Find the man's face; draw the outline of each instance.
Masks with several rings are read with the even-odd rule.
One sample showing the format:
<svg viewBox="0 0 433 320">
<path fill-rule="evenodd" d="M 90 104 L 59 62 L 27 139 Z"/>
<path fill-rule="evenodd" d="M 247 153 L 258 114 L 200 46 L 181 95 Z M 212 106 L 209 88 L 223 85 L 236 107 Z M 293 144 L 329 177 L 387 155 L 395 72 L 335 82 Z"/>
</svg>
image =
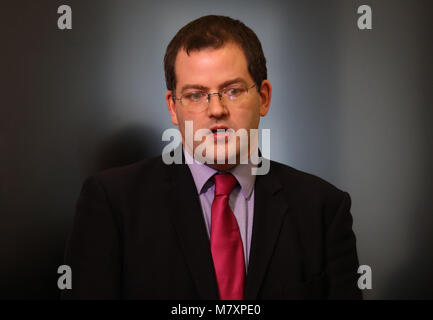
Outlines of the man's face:
<svg viewBox="0 0 433 320">
<path fill-rule="evenodd" d="M 247 87 L 251 87 L 254 82 L 249 72 L 246 58 L 241 48 L 235 44 L 229 43 L 219 49 L 207 48 L 192 52 L 188 55 L 183 49 L 178 52 L 175 64 L 175 71 L 177 82 L 175 96 L 179 99 L 184 93 L 196 90 L 212 93 L 220 91 L 227 86 L 228 81 L 236 80 Z M 233 107 L 224 105 L 217 95 L 212 95 L 206 108 L 200 111 L 188 109 L 179 100 L 173 101 L 173 92 L 167 90 L 166 99 L 173 123 L 179 127 L 185 148 L 193 152 L 199 144 L 205 143 L 205 137 L 200 141 L 196 141 L 190 146 L 185 138 L 185 121 L 189 120 L 193 122 L 194 135 L 198 129 L 207 129 L 211 130 L 217 127 L 237 130 L 243 128 L 249 133 L 251 129 L 257 129 L 259 124 L 260 116 L 265 116 L 269 109 L 271 94 L 271 86 L 269 81 L 264 80 L 259 93 L 255 86 L 246 93 L 239 104 Z M 228 153 L 227 146 L 229 138 L 215 134 L 213 139 L 207 139 L 206 143 L 210 142 L 216 147 L 218 141 L 220 146 L 225 144 L 227 159 Z M 225 170 L 235 165 L 209 165 L 221 170 Z M 236 154 L 238 159 L 239 153 L 239 143 L 237 143 Z M 217 158 L 215 153 L 215 163 Z"/>
</svg>

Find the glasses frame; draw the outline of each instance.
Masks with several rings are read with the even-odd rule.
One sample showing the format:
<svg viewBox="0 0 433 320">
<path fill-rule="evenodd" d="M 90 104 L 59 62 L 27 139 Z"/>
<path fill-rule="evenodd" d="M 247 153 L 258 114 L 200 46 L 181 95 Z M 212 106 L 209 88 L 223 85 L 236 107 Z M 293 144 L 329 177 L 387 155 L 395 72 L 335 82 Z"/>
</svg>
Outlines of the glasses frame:
<svg viewBox="0 0 433 320">
<path fill-rule="evenodd" d="M 224 90 L 231 88 L 228 86 L 217 92 L 209 93 L 202 92 L 206 94 L 207 94 L 206 102 L 209 104 L 210 102 L 210 97 L 213 95 L 218 95 L 220 101 L 222 101 L 221 98 L 222 100 Z M 173 97 L 174 102 L 175 101 L 180 101 L 182 105 L 183 106 L 185 107 L 186 106 L 182 103 L 183 93 L 180 98 L 176 98 L 175 94 Z M 255 82 L 252 86 L 244 88 L 246 89 L 246 94 L 248 94 L 249 90 L 257 86 L 257 85 Z"/>
</svg>

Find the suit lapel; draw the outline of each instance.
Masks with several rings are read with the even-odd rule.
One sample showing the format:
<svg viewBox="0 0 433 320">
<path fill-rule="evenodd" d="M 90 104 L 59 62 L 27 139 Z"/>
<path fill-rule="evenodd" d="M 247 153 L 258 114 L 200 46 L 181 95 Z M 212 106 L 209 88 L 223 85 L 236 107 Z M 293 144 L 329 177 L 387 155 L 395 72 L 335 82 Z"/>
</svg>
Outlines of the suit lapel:
<svg viewBox="0 0 433 320">
<path fill-rule="evenodd" d="M 210 248 L 210 242 L 208 237 L 200 203 L 196 188 L 191 174 L 186 164 L 174 164 L 168 166 L 168 178 L 167 191 L 170 196 L 168 205 L 170 208 L 170 217 L 179 239 L 180 245 L 191 273 L 193 279 L 201 299 L 218 299 L 218 292 L 217 285 Z"/>
<path fill-rule="evenodd" d="M 208 237 L 200 203 L 192 176 L 186 164 L 167 165 L 166 188 L 170 196 L 167 204 L 172 222 L 179 239 L 180 245 L 201 299 L 215 300 L 219 298 L 217 285 L 210 247 L 210 242 Z M 271 168 L 267 175 L 257 176 L 255 184 L 254 216 L 250 256 L 245 286 L 245 300 L 251 300 L 256 299 L 277 241 L 281 225 L 288 210 L 288 205 L 281 191 L 283 187 L 272 168 L 272 161 Z"/>
<path fill-rule="evenodd" d="M 283 187 L 272 169 L 272 161 L 269 174 L 256 177 L 254 201 L 254 215 L 251 248 L 248 270 L 245 286 L 245 300 L 251 300 L 256 299 L 275 246 L 283 220 L 288 208 L 288 205 L 281 191 Z"/>
</svg>

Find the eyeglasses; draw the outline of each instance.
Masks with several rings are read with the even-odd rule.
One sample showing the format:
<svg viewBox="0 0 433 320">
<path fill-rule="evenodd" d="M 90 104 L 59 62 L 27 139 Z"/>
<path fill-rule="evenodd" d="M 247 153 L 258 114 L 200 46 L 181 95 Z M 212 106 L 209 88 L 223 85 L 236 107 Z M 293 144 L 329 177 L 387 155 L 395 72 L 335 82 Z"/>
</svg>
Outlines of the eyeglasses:
<svg viewBox="0 0 433 320">
<path fill-rule="evenodd" d="M 225 88 L 218 92 L 209 93 L 202 91 L 190 91 L 186 92 L 179 98 L 172 98 L 175 100 L 180 100 L 181 104 L 186 108 L 194 112 L 199 112 L 203 111 L 208 108 L 209 102 L 212 95 L 218 95 L 219 98 L 222 104 L 227 107 L 234 107 L 240 104 L 244 99 L 247 95 L 249 90 L 256 86 L 256 84 L 251 85 L 253 86 L 248 87 L 242 84 L 234 84 Z"/>
</svg>

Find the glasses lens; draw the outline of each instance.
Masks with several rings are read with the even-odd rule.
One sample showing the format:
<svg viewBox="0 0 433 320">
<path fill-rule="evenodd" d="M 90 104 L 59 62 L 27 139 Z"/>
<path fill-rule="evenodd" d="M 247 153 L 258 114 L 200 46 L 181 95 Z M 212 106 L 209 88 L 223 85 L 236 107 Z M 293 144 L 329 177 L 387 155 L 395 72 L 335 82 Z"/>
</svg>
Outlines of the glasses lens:
<svg viewBox="0 0 433 320">
<path fill-rule="evenodd" d="M 239 103 L 245 95 L 247 91 L 246 87 L 240 86 L 234 86 L 232 87 L 227 88 L 222 92 L 223 94 L 223 99 L 226 104 L 231 105 L 235 105 Z"/>
<path fill-rule="evenodd" d="M 199 91 L 196 91 L 192 92 L 188 92 L 182 95 L 181 101 L 183 106 L 189 109 L 190 111 L 195 112 L 195 111 L 199 112 L 207 108 L 207 94 L 204 92 Z"/>
<path fill-rule="evenodd" d="M 219 93 L 210 93 L 209 99 L 214 95 L 218 96 L 215 98 L 220 98 L 222 104 L 228 107 L 238 105 L 243 99 L 247 95 L 248 89 L 244 86 L 240 84 L 238 85 L 233 85 L 224 89 Z M 193 112 L 200 112 L 204 110 L 208 107 L 209 103 L 208 98 L 208 93 L 201 91 L 190 91 L 192 92 L 187 92 L 182 95 L 181 100 L 182 105 L 190 111 Z"/>
</svg>

